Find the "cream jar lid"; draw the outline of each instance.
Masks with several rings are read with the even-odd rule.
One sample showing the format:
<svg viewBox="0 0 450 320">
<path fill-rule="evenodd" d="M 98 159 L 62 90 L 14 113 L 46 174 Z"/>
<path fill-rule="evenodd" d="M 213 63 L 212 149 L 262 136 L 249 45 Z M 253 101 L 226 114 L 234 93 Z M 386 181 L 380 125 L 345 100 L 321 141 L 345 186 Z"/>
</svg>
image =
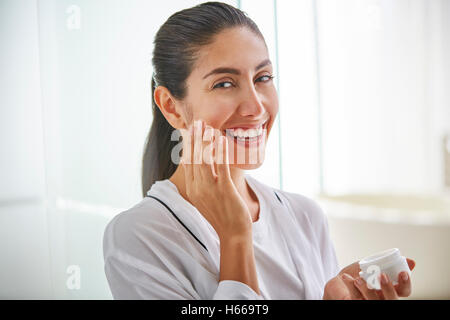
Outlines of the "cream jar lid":
<svg viewBox="0 0 450 320">
<path fill-rule="evenodd" d="M 400 251 L 398 248 L 391 248 L 364 258 L 359 263 L 361 270 L 366 270 L 369 266 L 373 265 L 377 265 L 381 268 L 383 267 L 387 267 L 392 264 L 397 262 L 399 258 L 402 258 Z"/>
</svg>

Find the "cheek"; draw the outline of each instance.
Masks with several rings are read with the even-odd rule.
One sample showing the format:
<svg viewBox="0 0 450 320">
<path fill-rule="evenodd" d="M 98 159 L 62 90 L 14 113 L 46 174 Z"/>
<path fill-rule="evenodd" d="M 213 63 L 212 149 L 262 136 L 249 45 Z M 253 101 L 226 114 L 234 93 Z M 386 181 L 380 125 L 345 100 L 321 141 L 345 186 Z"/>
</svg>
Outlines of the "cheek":
<svg viewBox="0 0 450 320">
<path fill-rule="evenodd" d="M 269 100 L 268 106 L 268 110 L 272 115 L 276 115 L 278 111 L 279 106 L 278 105 L 278 95 L 275 87 L 273 86 L 271 91 L 269 95 L 268 96 L 268 102 Z"/>
<path fill-rule="evenodd" d="M 270 114 L 271 120 L 272 121 L 273 121 L 278 113 L 279 108 L 278 105 L 277 101 L 273 101 L 275 102 L 269 103 L 266 107 L 266 111 Z"/>
<path fill-rule="evenodd" d="M 220 98 L 212 99 L 208 101 L 204 101 L 202 104 L 201 114 L 197 116 L 205 120 L 208 125 L 219 129 L 223 128 L 223 124 L 231 117 L 235 109 L 236 104 L 234 100 L 230 98 L 226 99 L 222 97 Z"/>
<path fill-rule="evenodd" d="M 269 113 L 271 119 L 270 120 L 267 128 L 268 132 L 269 133 L 274 123 L 274 122 L 279 110 L 279 105 L 277 93 L 274 87 L 273 89 L 267 96 L 267 98 L 265 104 L 266 112 Z"/>
</svg>

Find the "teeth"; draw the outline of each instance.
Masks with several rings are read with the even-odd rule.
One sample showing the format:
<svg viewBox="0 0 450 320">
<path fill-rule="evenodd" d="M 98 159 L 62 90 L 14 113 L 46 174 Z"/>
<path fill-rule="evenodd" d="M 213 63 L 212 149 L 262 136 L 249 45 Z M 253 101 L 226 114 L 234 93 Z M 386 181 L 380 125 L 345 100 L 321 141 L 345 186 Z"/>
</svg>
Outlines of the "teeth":
<svg viewBox="0 0 450 320">
<path fill-rule="evenodd" d="M 254 139 L 262 135 L 263 133 L 263 128 L 267 122 L 266 120 L 266 122 L 259 126 L 258 128 L 246 129 L 239 128 L 235 129 L 229 128 L 225 130 L 224 134 L 227 134 L 240 140 L 250 139 Z"/>
<path fill-rule="evenodd" d="M 261 135 L 263 130 L 261 125 L 259 128 L 253 129 L 255 128 L 249 129 L 244 129 L 240 128 L 236 129 L 228 129 L 231 131 L 229 131 L 234 137 L 243 138 L 252 138 L 257 137 Z"/>
</svg>

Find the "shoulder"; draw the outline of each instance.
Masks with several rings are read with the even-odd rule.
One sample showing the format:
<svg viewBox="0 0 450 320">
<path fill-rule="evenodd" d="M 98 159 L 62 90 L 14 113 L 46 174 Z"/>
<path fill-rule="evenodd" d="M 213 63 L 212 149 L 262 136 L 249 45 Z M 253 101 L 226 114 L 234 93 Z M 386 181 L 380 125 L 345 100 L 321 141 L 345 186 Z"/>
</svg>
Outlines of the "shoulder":
<svg viewBox="0 0 450 320">
<path fill-rule="evenodd" d="M 258 187 L 266 193 L 268 197 L 272 197 L 278 202 L 277 198 L 280 198 L 281 203 L 288 206 L 293 214 L 298 223 L 302 225 L 309 224 L 315 228 L 320 228 L 327 223 L 326 215 L 318 203 L 312 198 L 302 194 L 285 191 L 277 188 L 272 187 L 260 181 L 249 175 L 251 181 L 255 183 Z"/>
<path fill-rule="evenodd" d="M 322 209 L 318 203 L 313 199 L 312 198 L 302 194 L 290 192 L 285 191 L 276 189 L 277 192 L 279 192 L 293 204 L 298 208 L 308 212 L 311 213 L 320 215 L 324 214 L 323 210 Z"/>
<path fill-rule="evenodd" d="M 164 209 L 161 204 L 152 199 L 147 197 L 132 207 L 115 215 L 108 223 L 105 228 L 103 236 L 103 250 L 105 256 L 113 252 L 119 251 L 129 253 L 135 252 L 139 255 L 139 251 L 148 250 L 151 245 L 159 243 L 169 235 L 173 234 L 176 230 L 170 222 Z"/>
<path fill-rule="evenodd" d="M 288 202 L 296 218 L 302 220 L 306 220 L 310 223 L 313 228 L 320 229 L 327 224 L 327 218 L 325 213 L 317 201 L 312 198 L 302 194 L 285 191 L 277 189 L 273 189 L 277 194 L 281 195 L 281 198 Z"/>
</svg>

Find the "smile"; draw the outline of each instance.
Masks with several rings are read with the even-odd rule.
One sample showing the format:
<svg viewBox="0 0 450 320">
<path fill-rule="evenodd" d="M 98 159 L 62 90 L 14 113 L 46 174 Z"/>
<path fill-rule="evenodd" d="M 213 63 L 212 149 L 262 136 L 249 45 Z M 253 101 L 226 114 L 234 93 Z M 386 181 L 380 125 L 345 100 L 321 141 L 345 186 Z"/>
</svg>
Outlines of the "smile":
<svg viewBox="0 0 450 320">
<path fill-rule="evenodd" d="M 265 129 L 268 122 L 268 120 L 265 121 L 265 122 L 254 128 L 227 128 L 224 133 L 228 136 L 233 138 L 239 141 L 257 141 L 263 134 Z"/>
</svg>

